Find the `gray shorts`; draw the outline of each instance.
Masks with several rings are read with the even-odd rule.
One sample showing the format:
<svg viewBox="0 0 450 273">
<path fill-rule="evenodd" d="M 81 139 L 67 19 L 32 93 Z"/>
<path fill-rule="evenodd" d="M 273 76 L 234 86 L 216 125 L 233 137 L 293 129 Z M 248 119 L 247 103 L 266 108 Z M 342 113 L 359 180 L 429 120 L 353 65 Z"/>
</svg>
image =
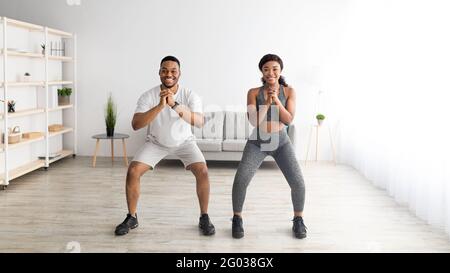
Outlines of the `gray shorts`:
<svg viewBox="0 0 450 273">
<path fill-rule="evenodd" d="M 135 161 L 143 163 L 147 165 L 152 169 L 154 169 L 157 163 L 162 159 L 168 155 L 174 155 L 178 157 L 183 163 L 186 169 L 190 164 L 201 162 L 206 163 L 205 159 L 201 151 L 194 140 L 190 140 L 177 147 L 165 147 L 151 141 L 147 141 L 141 149 L 137 152 L 132 161 Z"/>
</svg>

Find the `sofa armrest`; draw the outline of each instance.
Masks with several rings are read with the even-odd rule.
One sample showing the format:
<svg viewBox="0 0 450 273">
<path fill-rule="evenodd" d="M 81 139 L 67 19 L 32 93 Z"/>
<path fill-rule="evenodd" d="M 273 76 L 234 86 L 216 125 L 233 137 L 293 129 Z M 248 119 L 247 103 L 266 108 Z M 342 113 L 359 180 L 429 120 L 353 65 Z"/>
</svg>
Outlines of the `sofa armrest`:
<svg viewBox="0 0 450 273">
<path fill-rule="evenodd" d="M 295 147 L 297 143 L 296 142 L 296 129 L 294 124 L 290 124 L 292 125 L 289 125 L 288 130 L 288 135 L 294 147 Z"/>
</svg>

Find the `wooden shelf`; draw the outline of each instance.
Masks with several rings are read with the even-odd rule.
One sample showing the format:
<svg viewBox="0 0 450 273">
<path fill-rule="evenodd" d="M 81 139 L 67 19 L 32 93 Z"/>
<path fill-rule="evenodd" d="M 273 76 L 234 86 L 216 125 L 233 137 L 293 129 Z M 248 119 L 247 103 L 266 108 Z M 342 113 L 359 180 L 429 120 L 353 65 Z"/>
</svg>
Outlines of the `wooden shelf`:
<svg viewBox="0 0 450 273">
<path fill-rule="evenodd" d="M 69 105 L 60 106 L 53 108 L 49 108 L 48 112 L 49 111 L 50 112 L 62 110 L 67 109 L 73 108 L 73 104 L 71 104 Z"/>
<path fill-rule="evenodd" d="M 44 31 L 44 27 L 37 25 L 20 21 L 8 18 L 5 18 L 7 25 L 16 27 L 23 28 L 34 31 Z"/>
<path fill-rule="evenodd" d="M 5 84 L 9 87 L 19 87 L 34 86 L 38 86 L 42 87 L 45 86 L 45 82 L 43 81 L 34 81 L 32 82 L 8 82 Z M 49 80 L 48 85 L 72 85 L 73 83 L 73 81 L 50 81 Z M 4 82 L 0 82 L 0 87 L 2 87 L 4 86 Z"/>
<path fill-rule="evenodd" d="M 17 143 L 11 144 L 8 145 L 8 150 L 9 150 L 20 147 L 26 145 L 46 139 L 45 138 L 43 135 L 42 137 L 29 139 L 24 138 L 23 137 L 21 141 Z M 1 144 L 0 147 L 0 152 L 4 152 L 4 144 Z"/>
<path fill-rule="evenodd" d="M 73 57 L 63 56 L 48 56 L 48 58 L 49 60 L 62 61 L 70 62 L 73 61 Z"/>
<path fill-rule="evenodd" d="M 49 161 L 50 164 L 64 158 L 74 154 L 72 150 L 62 150 L 58 152 L 58 153 L 62 154 L 61 155 L 50 160 Z"/>
<path fill-rule="evenodd" d="M 11 66 L 8 62 L 2 66 L 5 75 L 22 75 L 26 72 L 32 73 L 32 77 L 9 78 L 0 76 L 0 93 L 6 92 L 9 88 L 11 92 L 20 91 L 37 91 L 42 88 L 46 91 L 52 92 L 59 86 L 71 87 L 76 94 L 76 68 L 77 58 L 76 35 L 65 31 L 12 19 L 0 16 L 1 25 L 0 30 L 0 37 L 7 36 L 10 47 L 0 44 L 0 61 L 7 58 L 12 61 Z M 77 148 L 75 136 L 76 129 L 62 126 L 62 130 L 55 132 L 51 132 L 46 128 L 42 128 L 44 132 L 35 135 L 30 131 L 28 136 L 38 136 L 34 138 L 22 138 L 19 143 L 12 144 L 2 144 L 0 135 L 0 160 L 6 165 L 0 172 L 6 172 L 9 179 L 5 180 L 0 174 L 0 185 L 8 185 L 11 180 L 41 167 L 48 167 L 48 164 L 76 153 Z M 49 111 L 63 120 L 69 119 L 67 126 L 77 123 L 76 104 L 63 105 L 51 104 L 40 105 L 36 104 L 43 98 L 33 96 L 29 96 L 24 93 L 24 99 L 31 102 L 28 107 L 36 107 L 31 109 L 22 109 L 13 113 L 8 113 L 4 110 L 5 102 L 0 103 L 2 110 L 0 114 L 0 125 L 10 119 L 18 118 L 10 122 L 23 121 L 33 124 L 35 118 L 44 118 L 46 125 L 50 123 Z M 66 52 L 67 56 L 52 56 L 48 46 L 46 53 L 42 51 L 40 45 L 44 43 L 48 45 L 56 41 L 60 41 L 68 45 Z M 59 156 L 51 159 L 46 157 L 49 151 L 50 137 L 61 136 L 67 133 L 74 133 L 67 138 L 61 137 L 51 139 L 70 149 L 60 148 Z M 45 158 L 37 157 L 32 160 L 26 155 L 36 149 L 40 149 Z M 17 67 L 14 63 L 23 61 L 28 68 Z M 16 46 L 19 45 L 26 45 L 30 40 L 33 44 L 29 48 Z M 56 72 L 65 77 L 49 77 Z M 35 69 L 34 75 L 31 71 L 19 72 L 21 70 Z M 45 76 L 38 77 L 36 70 Z M 54 99 L 48 94 L 44 99 Z M 53 108 L 43 108 L 47 105 L 52 105 Z M 33 39 L 37 35 L 41 38 L 38 40 Z M 12 31 L 14 35 L 4 35 Z M 14 48 L 10 43 L 16 44 Z M 40 67 L 35 67 L 36 63 Z M 21 165 L 15 168 L 17 164 Z M 5 150 L 6 145 L 9 147 Z"/>
<path fill-rule="evenodd" d="M 34 58 L 38 58 L 43 59 L 44 57 L 44 55 L 39 53 L 26 52 L 14 51 L 8 50 L 6 52 L 8 56 L 25 57 Z M 4 54 L 4 50 L 3 51 L 2 49 L 1 54 Z"/>
<path fill-rule="evenodd" d="M 56 132 L 49 132 L 49 137 L 51 137 L 64 134 L 70 132 L 74 131 L 73 130 L 73 128 L 64 128 L 63 130 Z"/>
<path fill-rule="evenodd" d="M 33 81 L 31 82 L 7 82 L 6 85 L 9 87 L 18 87 L 35 86 L 43 86 L 45 85 L 43 81 Z M 6 84 L 3 81 L 1 84 L 1 88 L 2 87 Z"/>
<path fill-rule="evenodd" d="M 73 36 L 73 34 L 68 32 L 66 32 L 59 30 L 51 28 L 47 28 L 48 32 L 48 34 L 53 35 L 60 36 L 64 38 L 72 38 Z"/>
<path fill-rule="evenodd" d="M 33 109 L 30 109 L 17 111 L 13 113 L 8 113 L 8 117 L 10 118 L 14 118 L 19 117 L 31 115 L 43 113 L 45 112 L 45 109 L 43 108 L 37 108 Z M 2 120 L 4 119 L 4 115 L 2 114 L 0 114 L 0 120 Z"/>
<path fill-rule="evenodd" d="M 45 160 L 37 160 L 33 161 L 18 167 L 9 171 L 9 179 L 11 180 L 21 176 L 35 170 L 45 166 Z M 0 179 L 0 184 L 3 184 L 3 179 Z M 2 173 L 1 175 L 0 173 L 0 177 L 4 177 L 4 173 Z"/>
<path fill-rule="evenodd" d="M 49 80 L 48 85 L 71 85 L 74 83 L 71 81 L 50 81 Z"/>
</svg>

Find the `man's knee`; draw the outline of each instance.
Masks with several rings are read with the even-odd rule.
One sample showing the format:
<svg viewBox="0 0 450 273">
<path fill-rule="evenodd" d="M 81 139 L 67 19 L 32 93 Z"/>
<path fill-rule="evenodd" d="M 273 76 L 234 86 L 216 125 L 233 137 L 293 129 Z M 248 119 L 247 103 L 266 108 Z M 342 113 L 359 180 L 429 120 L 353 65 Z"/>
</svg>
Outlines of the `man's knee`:
<svg viewBox="0 0 450 273">
<path fill-rule="evenodd" d="M 204 163 L 193 163 L 190 168 L 193 173 L 196 177 L 204 178 L 208 177 L 208 169 L 206 164 Z"/>
<path fill-rule="evenodd" d="M 133 179 L 138 179 L 150 168 L 148 168 L 142 165 L 144 164 L 140 164 L 133 162 L 132 162 L 129 167 L 127 173 L 127 177 Z"/>
</svg>

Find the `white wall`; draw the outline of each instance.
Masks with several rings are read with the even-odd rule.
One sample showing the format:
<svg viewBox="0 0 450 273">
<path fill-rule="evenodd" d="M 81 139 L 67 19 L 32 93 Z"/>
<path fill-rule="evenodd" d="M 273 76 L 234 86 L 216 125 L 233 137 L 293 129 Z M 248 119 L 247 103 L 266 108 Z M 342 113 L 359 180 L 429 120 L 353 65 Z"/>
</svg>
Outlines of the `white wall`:
<svg viewBox="0 0 450 273">
<path fill-rule="evenodd" d="M 130 1 L 108 0 L 82 1 L 81 6 L 68 6 L 64 0 L 18 0 L 14 1 L 0 0 L 0 15 L 74 32 L 78 35 L 79 74 L 78 115 L 78 155 L 91 155 L 94 149 L 94 142 L 90 136 L 104 131 L 103 108 L 108 92 L 112 92 L 118 103 L 119 116 L 116 131 L 127 133 L 132 136 L 128 143 L 129 154 L 134 154 L 144 139 L 144 130 L 133 132 L 130 123 L 136 101 L 141 93 L 160 82 L 157 73 L 160 59 L 166 55 L 176 55 L 182 62 L 181 83 L 191 88 L 203 97 L 204 105 L 216 104 L 223 108 L 231 105 L 245 107 L 246 90 L 259 84 L 260 75 L 257 66 L 260 58 L 267 53 L 277 53 L 284 59 L 286 80 L 297 89 L 297 113 L 295 122 L 299 128 L 299 154 L 303 159 L 309 125 L 316 114 L 317 93 L 328 66 L 333 62 L 345 17 L 347 0 L 287 0 L 279 1 L 257 0 L 248 1 L 228 0 L 158 1 L 138 0 Z M 321 159 L 331 159 L 331 153 L 324 137 Z M 101 155 L 109 155 L 109 145 L 103 144 Z M 119 145 L 117 150 L 120 155 L 121 149 Z M 326 109 L 320 109 L 327 114 Z"/>
</svg>

